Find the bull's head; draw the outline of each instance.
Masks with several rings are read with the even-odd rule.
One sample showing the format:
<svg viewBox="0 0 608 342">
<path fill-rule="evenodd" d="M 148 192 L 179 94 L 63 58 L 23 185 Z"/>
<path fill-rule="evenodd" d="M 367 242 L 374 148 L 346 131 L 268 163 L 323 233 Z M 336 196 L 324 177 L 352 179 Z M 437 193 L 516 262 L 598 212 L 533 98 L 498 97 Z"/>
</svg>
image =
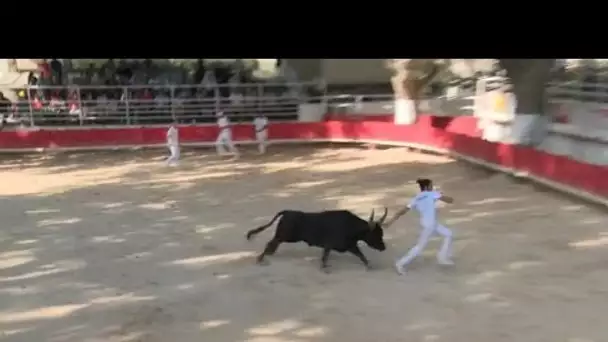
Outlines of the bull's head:
<svg viewBox="0 0 608 342">
<path fill-rule="evenodd" d="M 378 221 L 374 221 L 374 211 L 373 209 L 368 220 L 369 230 L 366 234 L 363 240 L 372 248 L 381 251 L 387 249 L 383 240 L 383 231 L 382 226 L 388 215 L 388 211 L 385 206 L 383 216 Z"/>
</svg>

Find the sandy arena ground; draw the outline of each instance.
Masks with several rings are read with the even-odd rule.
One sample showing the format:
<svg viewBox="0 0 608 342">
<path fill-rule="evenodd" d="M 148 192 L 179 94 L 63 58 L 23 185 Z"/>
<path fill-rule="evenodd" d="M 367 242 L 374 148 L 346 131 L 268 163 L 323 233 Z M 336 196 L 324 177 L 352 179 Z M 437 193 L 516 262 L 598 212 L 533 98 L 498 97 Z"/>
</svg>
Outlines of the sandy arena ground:
<svg viewBox="0 0 608 342">
<path fill-rule="evenodd" d="M 0 218 L 0 340 L 34 342 L 112 342 L 116 341 L 167 342 L 360 342 L 424 341 L 447 342 L 604 342 L 608 340 L 608 220 L 605 212 L 549 191 L 442 157 L 419 154 L 400 148 L 383 150 L 274 147 L 268 156 L 258 157 L 251 152 L 236 163 L 221 159 L 202 149 L 185 151 L 181 167 L 171 168 L 163 165 L 164 151 L 136 151 L 0 157 Z M 432 178 L 459 202 L 440 208 L 443 221 L 455 231 L 455 267 L 441 267 L 434 264 L 438 243 L 433 241 L 423 258 L 414 263 L 406 277 L 396 275 L 392 263 L 416 241 L 418 227 L 415 215 L 405 216 L 386 232 L 389 248 L 384 252 L 362 249 L 377 269 L 367 272 L 355 256 L 332 254 L 330 275 L 318 271 L 320 251 L 302 244 L 282 245 L 268 266 L 256 266 L 253 258 L 272 235 L 270 229 L 247 243 L 244 232 L 267 221 L 282 208 L 313 210 L 348 208 L 366 218 L 372 208 L 387 206 L 392 213 L 417 191 L 410 181 L 422 175 Z"/>
</svg>

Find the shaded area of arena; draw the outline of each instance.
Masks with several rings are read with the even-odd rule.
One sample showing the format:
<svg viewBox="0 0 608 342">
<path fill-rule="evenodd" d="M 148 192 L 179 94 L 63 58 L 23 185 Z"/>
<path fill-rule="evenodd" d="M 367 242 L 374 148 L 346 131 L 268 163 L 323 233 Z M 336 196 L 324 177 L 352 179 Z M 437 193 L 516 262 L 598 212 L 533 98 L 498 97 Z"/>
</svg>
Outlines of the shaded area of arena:
<svg viewBox="0 0 608 342">
<path fill-rule="evenodd" d="M 608 274 L 604 271 L 608 256 L 608 220 L 605 213 L 551 192 L 546 191 L 442 157 L 419 154 L 400 148 L 378 150 L 293 147 L 273 147 L 271 155 L 259 157 L 250 153 L 235 163 L 223 160 L 202 149 L 186 150 L 180 168 L 163 166 L 164 151 L 136 151 L 45 155 L 3 156 L 0 162 L 1 188 L 0 281 L 0 330 L 5 341 L 176 341 L 326 342 L 343 341 L 545 341 L 603 341 L 605 313 L 608 309 Z M 366 217 L 371 209 L 387 205 L 392 213 L 417 191 L 409 182 L 421 175 L 432 178 L 458 202 L 441 209 L 443 221 L 455 231 L 455 267 L 444 268 L 434 265 L 437 243 L 432 243 L 424 258 L 415 262 L 406 277 L 398 277 L 391 266 L 415 241 L 418 229 L 415 215 L 406 216 L 387 231 L 388 250 L 383 253 L 363 248 L 376 269 L 367 273 L 355 256 L 332 254 L 332 274 L 324 274 L 317 268 L 321 251 L 302 245 L 282 245 L 267 267 L 256 266 L 253 258 L 271 235 L 267 231 L 252 242 L 245 241 L 244 232 L 270 219 L 275 212 L 284 208 L 311 210 L 346 208 Z"/>
</svg>

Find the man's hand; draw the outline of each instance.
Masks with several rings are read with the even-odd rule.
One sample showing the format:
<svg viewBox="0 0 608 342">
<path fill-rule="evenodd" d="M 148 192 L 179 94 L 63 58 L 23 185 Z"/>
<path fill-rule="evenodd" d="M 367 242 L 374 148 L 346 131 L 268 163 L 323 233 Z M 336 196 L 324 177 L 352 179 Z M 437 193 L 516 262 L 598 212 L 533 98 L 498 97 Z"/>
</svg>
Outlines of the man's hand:
<svg viewBox="0 0 608 342">
<path fill-rule="evenodd" d="M 410 209 L 409 207 L 404 207 L 404 208 L 398 211 L 389 221 L 384 224 L 383 225 L 384 228 L 388 228 L 389 227 L 397 220 L 402 216 L 407 213 Z"/>
<path fill-rule="evenodd" d="M 442 196 L 438 199 L 441 201 L 446 203 L 451 204 L 455 201 L 454 200 L 452 197 L 448 196 L 442 194 Z"/>
</svg>

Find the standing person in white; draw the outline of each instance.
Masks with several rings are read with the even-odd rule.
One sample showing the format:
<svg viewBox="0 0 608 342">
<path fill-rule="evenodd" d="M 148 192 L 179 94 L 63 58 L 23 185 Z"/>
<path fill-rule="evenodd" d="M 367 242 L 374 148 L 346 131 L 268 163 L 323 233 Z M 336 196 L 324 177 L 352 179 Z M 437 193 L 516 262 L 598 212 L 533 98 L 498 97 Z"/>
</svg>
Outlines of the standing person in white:
<svg viewBox="0 0 608 342">
<path fill-rule="evenodd" d="M 228 149 L 233 155 L 234 159 L 238 159 L 239 155 L 239 152 L 234 144 L 232 140 L 232 133 L 229 118 L 221 111 L 216 114 L 217 119 L 217 123 L 219 130 L 218 136 L 216 140 L 216 149 L 219 156 L 228 154 L 225 147 L 228 147 Z"/>
<path fill-rule="evenodd" d="M 417 182 L 420 188 L 420 193 L 415 196 L 406 207 L 399 211 L 395 215 L 385 226 L 389 226 L 412 208 L 419 213 L 421 229 L 422 229 L 417 242 L 415 246 L 410 249 L 407 254 L 398 260 L 395 265 L 397 272 L 403 275 L 405 272 L 405 267 L 413 260 L 422 253 L 430 238 L 436 233 L 443 237 L 443 242 L 437 256 L 438 263 L 444 265 L 452 265 L 451 255 L 452 231 L 438 222 L 437 217 L 436 201 L 439 200 L 448 203 L 453 203 L 453 198 L 445 195 L 437 191 L 433 190 L 433 185 L 431 179 L 418 179 Z"/>
<path fill-rule="evenodd" d="M 180 156 L 179 137 L 179 133 L 177 129 L 174 125 L 171 125 L 167 131 L 166 135 L 167 143 L 170 152 L 170 156 L 166 161 L 168 165 L 172 166 L 176 166 L 179 160 Z"/>
<path fill-rule="evenodd" d="M 268 120 L 263 114 L 258 114 L 254 119 L 253 123 L 255 131 L 256 140 L 258 145 L 259 154 L 263 154 L 266 152 L 267 140 L 267 136 Z"/>
</svg>

